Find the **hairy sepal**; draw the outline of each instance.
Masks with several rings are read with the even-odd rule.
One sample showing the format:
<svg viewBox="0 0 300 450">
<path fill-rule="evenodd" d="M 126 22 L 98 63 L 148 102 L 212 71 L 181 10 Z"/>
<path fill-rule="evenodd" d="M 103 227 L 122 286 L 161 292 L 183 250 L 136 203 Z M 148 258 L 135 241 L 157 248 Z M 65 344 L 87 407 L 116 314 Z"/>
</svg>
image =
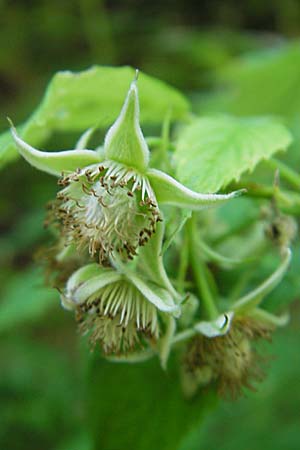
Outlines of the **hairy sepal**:
<svg viewBox="0 0 300 450">
<path fill-rule="evenodd" d="M 120 114 L 116 121 L 109 130 L 105 138 L 104 147 L 106 159 L 112 160 L 134 168 L 142 172 L 146 170 L 149 160 L 149 150 L 141 130 L 139 122 L 139 103 L 137 85 L 135 80 L 131 85 L 124 104 Z"/>
<path fill-rule="evenodd" d="M 167 290 L 160 287 L 150 282 L 146 282 L 134 273 L 132 272 L 127 272 L 126 275 L 135 286 L 142 294 L 148 301 L 158 308 L 161 312 L 172 313 L 176 317 L 180 316 L 180 306 L 176 305 L 172 297 Z"/>
<path fill-rule="evenodd" d="M 148 178 L 154 190 L 158 202 L 168 204 L 182 208 L 185 208 L 193 210 L 200 210 L 220 205 L 234 198 L 239 196 L 246 191 L 243 189 L 226 194 L 203 194 L 195 192 L 187 188 L 170 176 L 156 169 L 149 169 L 147 173 Z"/>
<path fill-rule="evenodd" d="M 98 163 L 102 161 L 100 154 L 92 150 L 69 150 L 57 152 L 45 152 L 36 149 L 21 139 L 12 123 L 11 124 L 11 132 L 15 143 L 20 153 L 28 163 L 37 169 L 55 176 L 60 176 L 64 172 L 72 172 L 79 168 L 83 168 L 91 164 Z"/>
</svg>

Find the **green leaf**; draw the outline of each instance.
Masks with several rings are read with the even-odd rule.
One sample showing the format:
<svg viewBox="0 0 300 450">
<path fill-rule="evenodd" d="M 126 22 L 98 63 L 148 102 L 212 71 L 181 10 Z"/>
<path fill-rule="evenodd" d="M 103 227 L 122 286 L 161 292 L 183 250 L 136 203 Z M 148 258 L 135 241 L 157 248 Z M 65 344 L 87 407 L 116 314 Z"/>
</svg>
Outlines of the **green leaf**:
<svg viewBox="0 0 300 450">
<path fill-rule="evenodd" d="M 209 112 L 223 112 L 241 115 L 281 115 L 290 118 L 300 112 L 300 80 L 299 76 L 300 70 L 300 63 L 299 40 L 276 48 L 266 49 L 256 52 L 252 52 L 234 60 L 217 74 L 217 79 L 221 87 L 227 86 L 227 91 L 220 90 L 199 104 L 199 110 Z"/>
<path fill-rule="evenodd" d="M 116 67 L 94 66 L 87 70 L 76 73 L 68 71 L 58 72 L 52 80 L 44 98 L 42 106 L 42 115 L 47 118 L 48 125 L 53 129 L 80 131 L 96 124 L 101 127 L 108 127 L 118 116 L 130 84 L 135 77 L 135 70 L 130 67 Z M 187 101 L 177 90 L 158 80 L 143 73 L 139 73 L 139 93 L 141 109 L 141 123 L 158 123 L 162 121 L 167 111 L 171 108 L 173 119 L 183 119 L 190 108 Z"/>
<path fill-rule="evenodd" d="M 105 129 L 114 122 L 119 113 L 130 84 L 134 78 L 135 72 L 133 68 L 127 67 L 116 67 L 94 66 L 89 69 L 81 72 L 62 71 L 56 74 L 50 82 L 41 104 L 27 122 L 18 129 L 22 139 L 34 146 L 41 146 L 55 130 L 66 131 L 76 131 L 81 132 L 90 127 L 97 126 Z M 141 123 L 160 123 L 170 109 L 174 120 L 185 118 L 189 109 L 189 103 L 177 90 L 158 80 L 140 72 L 139 77 L 139 93 L 141 109 Z M 0 167 L 17 157 L 16 148 L 7 132 L 0 136 Z"/>
<path fill-rule="evenodd" d="M 276 119 L 268 118 L 249 118 L 245 119 L 227 116 L 199 118 L 184 129 L 179 137 L 176 151 L 174 156 L 177 166 L 176 170 L 177 178 L 191 189 L 202 192 L 215 192 L 224 187 L 233 181 L 238 181 L 241 175 L 247 171 L 252 171 L 261 160 L 270 158 L 275 152 L 286 149 L 291 142 L 291 136 L 288 130 Z"/>
<path fill-rule="evenodd" d="M 93 364 L 90 375 L 89 384 L 89 419 L 94 438 L 94 448 L 109 450 L 129 449 L 142 450 L 179 450 L 188 434 L 199 427 L 203 418 L 214 406 L 216 402 L 215 394 L 211 391 L 200 392 L 196 398 L 187 401 L 183 396 L 178 375 L 179 369 L 172 361 L 166 373 L 160 368 L 158 360 L 154 359 L 138 364 L 113 363 L 97 359 Z"/>
</svg>

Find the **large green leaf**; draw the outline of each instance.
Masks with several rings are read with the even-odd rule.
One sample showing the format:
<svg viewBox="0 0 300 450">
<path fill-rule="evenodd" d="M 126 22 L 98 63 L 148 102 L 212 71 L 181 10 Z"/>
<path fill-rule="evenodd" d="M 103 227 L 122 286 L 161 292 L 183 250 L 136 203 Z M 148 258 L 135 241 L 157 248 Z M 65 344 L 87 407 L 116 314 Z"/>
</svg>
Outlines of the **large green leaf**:
<svg viewBox="0 0 300 450">
<path fill-rule="evenodd" d="M 103 127 L 109 126 L 119 114 L 130 84 L 136 75 L 134 69 L 129 67 L 108 67 L 94 66 L 88 70 L 78 73 L 66 71 L 57 73 L 51 81 L 42 105 L 43 114 L 52 128 L 56 129 L 81 130 L 97 124 Z M 140 73 L 138 83 L 142 123 L 159 123 L 164 117 L 170 107 L 173 113 L 173 118 L 184 118 L 189 108 L 187 101 L 177 90 L 160 81 L 145 74 Z"/>
<path fill-rule="evenodd" d="M 22 138 L 33 146 L 41 146 L 54 130 L 68 131 L 82 131 L 94 125 L 104 128 L 110 126 L 118 116 L 131 82 L 135 75 L 134 69 L 129 67 L 110 67 L 94 66 L 89 69 L 78 73 L 68 71 L 58 72 L 50 82 L 42 102 L 30 119 L 18 130 Z M 141 123 L 158 123 L 163 120 L 167 112 L 171 110 L 173 119 L 181 119 L 185 117 L 189 109 L 189 105 L 186 99 L 175 89 L 156 79 L 141 73 L 138 80 L 141 114 Z M 0 138 L 0 166 L 16 157 L 17 151 L 8 133 L 4 133 Z"/>
<path fill-rule="evenodd" d="M 174 156 L 177 166 L 177 178 L 188 187 L 199 192 L 215 192 L 224 187 L 234 180 L 238 180 L 243 172 L 253 170 L 259 161 L 267 159 L 279 150 L 285 150 L 291 141 L 291 136 L 288 130 L 276 119 L 268 118 L 250 118 L 246 119 L 227 116 L 220 116 L 216 117 L 206 117 L 196 120 L 190 125 L 184 128 L 178 139 L 177 148 Z"/>
<path fill-rule="evenodd" d="M 279 47 L 250 53 L 235 60 L 223 68 L 217 73 L 218 91 L 207 98 L 199 101 L 199 111 L 224 112 L 240 115 L 258 115 L 273 114 L 291 117 L 300 112 L 300 53 L 299 40 Z M 227 89 L 223 90 L 225 84 Z"/>
<path fill-rule="evenodd" d="M 200 425 L 204 415 L 208 413 L 216 403 L 216 397 L 212 391 L 200 392 L 198 397 L 188 401 L 183 397 L 178 378 L 178 366 L 174 365 L 167 372 L 163 372 L 157 360 L 152 360 L 137 364 L 114 363 L 98 360 L 93 363 L 89 383 L 89 419 L 94 437 L 94 449 L 111 450 L 129 449 L 142 450 L 177 450 L 185 448 L 184 442 L 188 434 Z"/>
</svg>

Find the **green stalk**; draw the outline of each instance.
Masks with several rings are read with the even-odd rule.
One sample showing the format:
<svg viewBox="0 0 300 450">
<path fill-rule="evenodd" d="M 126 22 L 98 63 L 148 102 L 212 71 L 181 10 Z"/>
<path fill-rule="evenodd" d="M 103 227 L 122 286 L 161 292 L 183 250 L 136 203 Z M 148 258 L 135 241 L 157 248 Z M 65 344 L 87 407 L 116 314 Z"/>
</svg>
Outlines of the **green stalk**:
<svg viewBox="0 0 300 450">
<path fill-rule="evenodd" d="M 159 147 L 159 148 L 164 145 L 162 137 L 152 136 L 150 136 L 145 138 L 146 141 L 148 146 L 152 149 L 153 148 Z M 168 144 L 168 148 L 172 151 L 175 151 L 175 146 L 173 143 L 169 142 Z"/>
<path fill-rule="evenodd" d="M 239 189 L 242 187 L 247 189 L 247 196 L 250 197 L 255 198 L 272 199 L 276 198 L 279 207 L 285 212 L 289 214 L 293 214 L 300 215 L 300 195 L 296 192 L 292 190 L 274 189 L 274 186 L 266 186 L 250 182 L 241 184 L 239 183 L 235 183 L 231 186 L 235 189 Z"/>
<path fill-rule="evenodd" d="M 196 333 L 197 335 L 197 331 L 193 329 L 187 329 L 175 335 L 172 340 L 172 345 L 183 342 L 189 339 L 195 335 Z"/>
<path fill-rule="evenodd" d="M 266 164 L 273 169 L 279 169 L 280 175 L 281 176 L 294 187 L 299 190 L 300 186 L 300 175 L 290 167 L 284 163 L 280 161 L 275 158 L 271 158 L 271 159 L 266 161 Z"/>
<path fill-rule="evenodd" d="M 171 120 L 172 116 L 171 113 L 171 109 L 169 109 L 166 114 L 163 122 L 162 127 L 161 145 L 159 149 L 159 154 L 160 160 L 163 162 L 164 168 L 169 174 L 172 170 L 172 166 L 171 168 L 170 159 L 168 153 L 170 142 L 170 136 Z"/>
<path fill-rule="evenodd" d="M 218 317 L 219 313 L 217 308 L 215 304 L 214 297 L 211 290 L 209 282 L 206 275 L 206 267 L 205 265 L 199 256 L 197 249 L 197 230 L 196 217 L 194 213 L 191 218 L 187 223 L 187 230 L 189 241 L 189 249 L 190 261 L 195 279 L 195 283 L 197 287 L 202 303 L 206 315 L 209 320 L 213 320 Z"/>
<path fill-rule="evenodd" d="M 184 232 L 184 236 L 182 244 L 182 249 L 181 247 L 179 266 L 177 276 L 177 289 L 180 294 L 183 294 L 185 290 L 185 281 L 188 268 L 189 256 L 189 246 L 188 248 L 189 243 L 188 242 L 187 229 L 185 229 Z"/>
</svg>

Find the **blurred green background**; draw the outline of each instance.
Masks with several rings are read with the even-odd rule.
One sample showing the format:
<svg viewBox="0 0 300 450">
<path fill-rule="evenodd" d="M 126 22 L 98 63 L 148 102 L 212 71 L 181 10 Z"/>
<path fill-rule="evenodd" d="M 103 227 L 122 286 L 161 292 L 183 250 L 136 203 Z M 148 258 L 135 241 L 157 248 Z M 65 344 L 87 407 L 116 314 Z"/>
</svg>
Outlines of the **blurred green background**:
<svg viewBox="0 0 300 450">
<path fill-rule="evenodd" d="M 142 0 L 105 1 L 97 0 L 14 0 L 0 0 L 0 97 L 1 103 L 0 130 L 7 129 L 6 115 L 18 123 L 26 119 L 37 105 L 51 76 L 58 70 L 82 70 L 94 64 L 132 65 L 181 89 L 190 97 L 197 111 L 229 111 L 238 114 L 274 113 L 284 116 L 294 131 L 299 128 L 297 120 L 300 115 L 300 101 L 291 101 L 300 94 L 300 46 L 296 40 L 300 34 L 300 2 L 296 0 L 201 1 L 179 0 L 174 1 Z M 88 361 L 86 348 L 81 348 L 72 317 L 60 307 L 57 293 L 43 286 L 42 271 L 33 260 L 36 250 L 51 238 L 43 228 L 44 204 L 55 195 L 56 185 L 52 178 L 37 172 L 20 160 L 2 171 L 0 206 L 1 221 L 0 264 L 0 336 L 1 342 L 0 357 L 0 448 L 4 450 L 91 450 L 85 404 L 85 373 Z M 290 327 L 276 333 L 272 353 L 277 356 L 270 364 L 269 376 L 259 390 L 233 404 L 225 402 L 204 422 L 199 437 L 186 444 L 185 450 L 200 449 L 291 450 L 300 449 L 299 428 L 300 382 L 299 345 L 299 307 L 294 303 Z M 258 77 L 243 85 L 243 55 L 260 54 L 265 48 L 269 54 L 283 51 L 283 61 L 279 68 L 279 84 L 274 84 L 274 103 L 272 93 L 263 104 L 269 81 L 267 68 L 263 87 Z M 228 67 L 239 69 L 235 80 L 237 95 L 228 99 L 218 92 Z M 58 135 L 52 138 L 47 148 L 65 148 L 74 142 L 74 136 Z M 247 86 L 254 100 L 248 108 L 243 101 Z M 291 159 L 299 164 L 299 147 L 295 146 Z M 285 84 L 279 97 L 276 89 L 281 81 Z"/>
</svg>

